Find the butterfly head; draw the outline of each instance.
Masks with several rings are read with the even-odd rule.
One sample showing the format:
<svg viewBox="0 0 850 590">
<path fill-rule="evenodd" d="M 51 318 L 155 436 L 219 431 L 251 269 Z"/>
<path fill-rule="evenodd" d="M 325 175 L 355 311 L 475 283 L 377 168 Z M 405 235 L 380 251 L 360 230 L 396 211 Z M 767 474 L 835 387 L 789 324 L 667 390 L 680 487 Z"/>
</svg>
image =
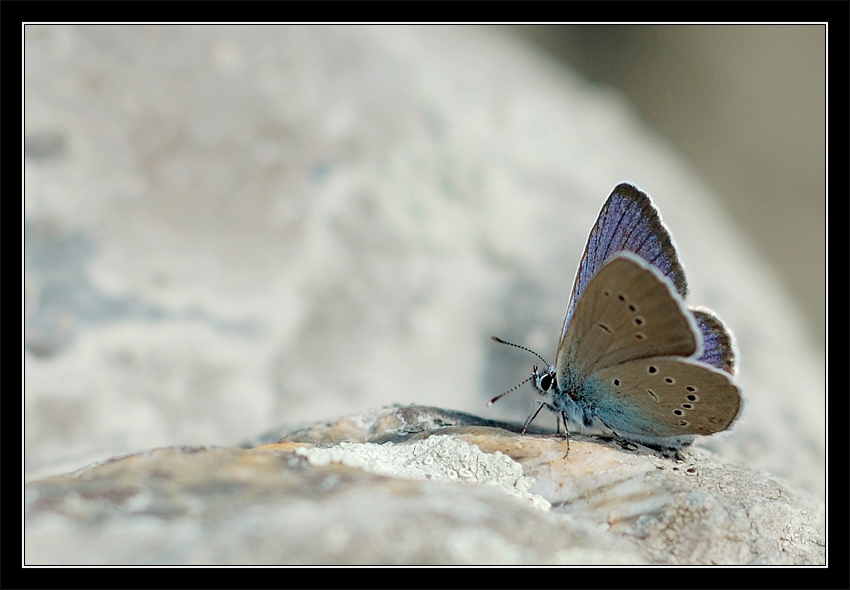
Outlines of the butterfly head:
<svg viewBox="0 0 850 590">
<path fill-rule="evenodd" d="M 539 394 L 544 395 L 548 395 L 556 386 L 556 370 L 555 366 L 549 366 L 547 370 L 543 372 L 539 372 L 538 366 L 534 364 L 532 372 L 532 381 Z"/>
</svg>

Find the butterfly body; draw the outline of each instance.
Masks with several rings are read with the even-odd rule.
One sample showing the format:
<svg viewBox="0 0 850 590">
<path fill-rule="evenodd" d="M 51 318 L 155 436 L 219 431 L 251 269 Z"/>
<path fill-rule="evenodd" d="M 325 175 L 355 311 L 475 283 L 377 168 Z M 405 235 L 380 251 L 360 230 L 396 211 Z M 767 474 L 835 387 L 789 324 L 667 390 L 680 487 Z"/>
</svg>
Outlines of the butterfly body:
<svg viewBox="0 0 850 590">
<path fill-rule="evenodd" d="M 741 411 L 741 394 L 734 381 L 735 357 L 732 335 L 711 311 L 686 307 L 687 283 L 671 237 L 648 196 L 629 184 L 618 184 L 603 207 L 591 232 L 579 268 L 563 325 L 555 364 L 540 374 L 535 368 L 531 377 L 545 407 L 559 415 L 568 431 L 616 436 L 658 446 L 676 447 L 691 443 L 698 435 L 708 435 L 728 429 Z"/>
</svg>

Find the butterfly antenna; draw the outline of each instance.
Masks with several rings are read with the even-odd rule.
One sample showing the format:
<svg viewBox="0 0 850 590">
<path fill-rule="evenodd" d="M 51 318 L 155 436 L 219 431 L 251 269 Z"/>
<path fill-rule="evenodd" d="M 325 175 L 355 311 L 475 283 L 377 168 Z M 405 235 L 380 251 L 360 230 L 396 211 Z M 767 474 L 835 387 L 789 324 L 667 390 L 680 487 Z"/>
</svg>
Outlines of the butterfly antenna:
<svg viewBox="0 0 850 590">
<path fill-rule="evenodd" d="M 525 347 L 505 341 L 495 336 L 490 336 L 493 341 L 511 346 L 524 350 L 533 354 L 543 361 L 545 367 L 549 367 L 548 362 L 540 355 L 534 351 Z M 495 397 L 488 402 L 488 406 L 490 406 L 496 401 L 502 397 L 514 391 L 533 379 L 534 374 L 510 389 Z M 533 372 L 536 374 L 537 370 L 537 366 L 534 366 Z"/>
<path fill-rule="evenodd" d="M 492 405 L 496 401 L 502 397 L 514 391 L 533 379 L 533 376 L 531 376 L 526 379 L 520 383 L 516 385 L 510 389 L 495 397 L 488 402 L 488 407 Z"/>
<path fill-rule="evenodd" d="M 544 366 L 548 368 L 550 366 L 548 362 L 540 355 L 534 351 L 526 347 L 511 343 L 503 340 L 495 336 L 491 336 L 491 339 L 496 342 L 515 347 L 526 351 L 533 354 L 539 358 L 544 364 Z"/>
</svg>

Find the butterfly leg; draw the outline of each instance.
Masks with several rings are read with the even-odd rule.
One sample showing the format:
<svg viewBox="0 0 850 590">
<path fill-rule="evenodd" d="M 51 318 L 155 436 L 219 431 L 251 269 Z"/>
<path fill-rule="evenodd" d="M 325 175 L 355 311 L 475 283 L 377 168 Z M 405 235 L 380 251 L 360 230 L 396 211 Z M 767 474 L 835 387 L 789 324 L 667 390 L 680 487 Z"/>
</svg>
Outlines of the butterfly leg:
<svg viewBox="0 0 850 590">
<path fill-rule="evenodd" d="M 569 443 L 570 441 L 569 429 L 567 423 L 567 415 L 565 411 L 561 411 L 559 412 L 562 422 L 563 420 L 565 430 L 564 431 L 564 438 L 566 445 L 566 451 L 564 457 L 565 461 L 567 458 L 569 453 L 570 447 Z"/>
<path fill-rule="evenodd" d="M 537 416 L 546 404 L 543 402 L 538 400 L 534 400 L 540 404 L 536 410 L 527 418 L 520 431 L 520 435 L 524 435 L 527 429 L 530 424 Z"/>
<path fill-rule="evenodd" d="M 564 429 L 563 438 L 566 444 L 566 451 L 564 457 L 566 459 L 569 453 L 569 438 L 570 440 L 569 429 L 567 423 L 567 415 L 565 411 L 559 410 L 556 409 L 545 402 L 538 401 L 539 405 L 537 409 L 528 416 L 520 431 L 521 436 L 525 434 L 527 428 L 530 424 L 537 416 L 544 407 L 548 408 L 559 415 L 564 425 Z M 560 423 L 556 418 L 556 423 L 559 435 Z"/>
</svg>

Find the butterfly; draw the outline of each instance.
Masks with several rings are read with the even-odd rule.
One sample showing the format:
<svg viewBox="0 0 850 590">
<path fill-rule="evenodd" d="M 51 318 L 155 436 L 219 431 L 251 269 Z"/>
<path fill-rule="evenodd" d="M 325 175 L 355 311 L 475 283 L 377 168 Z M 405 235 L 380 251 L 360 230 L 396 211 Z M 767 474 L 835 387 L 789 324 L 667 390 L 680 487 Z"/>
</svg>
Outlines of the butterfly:
<svg viewBox="0 0 850 590">
<path fill-rule="evenodd" d="M 602 208 L 590 233 L 578 269 L 560 336 L 555 365 L 550 365 L 537 353 L 494 337 L 498 341 L 535 353 L 548 366 L 542 373 L 535 364 L 529 379 L 540 396 L 539 407 L 527 417 L 522 433 L 545 406 L 563 420 L 567 442 L 570 431 L 616 437 L 657 447 L 678 448 L 692 443 L 696 437 L 728 430 L 742 411 L 742 395 L 735 381 L 736 357 L 733 335 L 710 309 L 686 307 L 687 280 L 671 236 L 649 196 L 628 183 L 616 185 Z"/>
</svg>

